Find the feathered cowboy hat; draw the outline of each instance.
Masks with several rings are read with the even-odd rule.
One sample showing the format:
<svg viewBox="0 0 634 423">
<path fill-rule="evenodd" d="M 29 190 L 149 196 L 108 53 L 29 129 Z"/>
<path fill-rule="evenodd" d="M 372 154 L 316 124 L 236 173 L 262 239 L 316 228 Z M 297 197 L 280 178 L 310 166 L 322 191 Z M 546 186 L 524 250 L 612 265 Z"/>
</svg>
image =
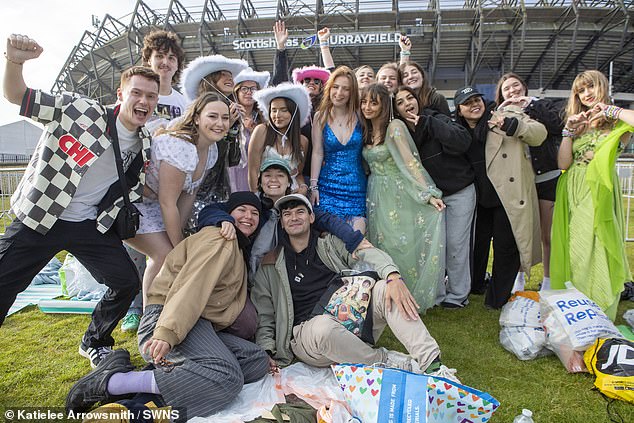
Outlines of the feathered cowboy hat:
<svg viewBox="0 0 634 423">
<path fill-rule="evenodd" d="M 269 115 L 270 103 L 273 99 L 280 98 L 288 98 L 295 102 L 298 108 L 300 124 L 304 126 L 309 120 L 312 107 L 308 90 L 300 84 L 294 84 L 289 82 L 285 82 L 273 87 L 269 87 L 258 91 L 252 95 L 261 110 L 265 120 L 269 122 Z"/>
<path fill-rule="evenodd" d="M 321 80 L 324 85 L 326 83 L 330 75 L 330 71 L 322 67 L 314 66 L 306 66 L 301 68 L 297 68 L 293 70 L 292 75 L 294 83 L 300 83 L 306 78 L 316 78 Z"/>
<path fill-rule="evenodd" d="M 234 82 L 236 85 L 242 82 L 247 81 L 252 81 L 258 84 L 259 89 L 263 89 L 267 87 L 270 79 L 270 73 L 267 71 L 260 72 L 256 71 L 249 67 L 240 72 L 237 76 L 234 76 Z"/>
<path fill-rule="evenodd" d="M 181 90 L 186 97 L 187 101 L 191 102 L 197 98 L 199 82 L 206 76 L 215 72 L 224 70 L 230 72 L 234 77 L 248 67 L 248 63 L 240 59 L 229 59 L 222 55 L 212 55 L 199 57 L 190 62 L 184 70 L 181 79 Z"/>
</svg>

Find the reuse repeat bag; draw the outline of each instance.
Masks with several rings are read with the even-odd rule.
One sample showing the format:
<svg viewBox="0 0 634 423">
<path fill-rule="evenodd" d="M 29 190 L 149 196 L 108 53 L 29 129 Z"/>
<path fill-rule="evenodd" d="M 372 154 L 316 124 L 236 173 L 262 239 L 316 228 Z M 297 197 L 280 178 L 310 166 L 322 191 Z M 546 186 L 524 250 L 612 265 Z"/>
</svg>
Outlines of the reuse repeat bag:
<svg viewBox="0 0 634 423">
<path fill-rule="evenodd" d="M 552 352 L 546 348 L 546 334 L 541 323 L 539 302 L 529 298 L 518 296 L 503 306 L 499 320 L 501 327 L 499 338 L 501 345 L 508 351 L 516 355 L 519 360 L 529 360 L 552 354 Z"/>
<path fill-rule="evenodd" d="M 596 379 L 594 385 L 604 394 L 609 397 L 632 403 L 634 403 L 634 342 L 622 339 L 599 339 L 584 353 L 584 361 L 590 373 L 596 375 Z"/>
<path fill-rule="evenodd" d="M 561 290 L 546 290 L 540 292 L 541 315 L 547 338 L 547 346 L 555 352 L 569 372 L 581 372 L 586 370 L 583 358 L 583 352 L 589 348 L 598 338 L 622 338 L 622 335 L 599 306 L 567 282 L 567 289 Z"/>
<path fill-rule="evenodd" d="M 483 423 L 489 420 L 499 405 L 498 401 L 489 394 L 454 382 L 444 378 L 421 375 L 390 368 L 383 368 L 360 365 L 343 364 L 332 366 L 333 370 L 353 415 L 365 423 L 403 423 L 407 422 L 418 423 L 461 423 L 466 422 Z"/>
</svg>

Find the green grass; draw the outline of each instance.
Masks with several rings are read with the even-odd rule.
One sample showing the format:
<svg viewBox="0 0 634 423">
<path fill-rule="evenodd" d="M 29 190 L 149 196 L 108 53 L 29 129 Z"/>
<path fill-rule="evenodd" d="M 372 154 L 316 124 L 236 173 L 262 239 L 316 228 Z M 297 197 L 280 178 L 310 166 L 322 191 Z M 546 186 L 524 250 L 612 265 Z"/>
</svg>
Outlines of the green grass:
<svg viewBox="0 0 634 423">
<path fill-rule="evenodd" d="M 524 408 L 532 409 L 537 423 L 601 423 L 610 421 L 606 411 L 606 402 L 598 392 L 592 390 L 594 377 L 589 374 L 569 374 L 555 355 L 530 361 L 521 361 L 503 349 L 499 343 L 499 311 L 485 310 L 482 296 L 471 296 L 469 306 L 459 310 L 432 309 L 423 317 L 426 325 L 441 347 L 444 363 L 457 369 L 463 383 L 491 394 L 502 404 L 490 422 L 507 423 Z M 0 332 L 0 409 L 20 407 L 62 407 L 67 393 L 74 382 L 91 370 L 88 361 L 77 354 L 78 344 L 90 320 L 89 316 L 44 314 L 34 307 L 30 307 L 7 318 Z M 137 349 L 136 336 L 117 329 L 114 334 L 119 348 L 127 348 L 133 355 L 133 362 L 140 367 L 143 363 Z M 623 417 L 624 422 L 634 422 L 634 405 L 616 401 L 612 408 Z M 388 329 L 378 343 L 391 349 L 404 350 Z M 527 289 L 536 289 L 542 276 L 542 269 L 540 264 L 533 269 Z M 624 324 L 622 316 L 626 310 L 634 307 L 633 302 L 621 302 L 615 324 Z M 630 264 L 634 264 L 634 243 L 627 243 L 627 251 Z M 630 234 L 634 233 L 634 218 L 630 223 Z"/>
</svg>

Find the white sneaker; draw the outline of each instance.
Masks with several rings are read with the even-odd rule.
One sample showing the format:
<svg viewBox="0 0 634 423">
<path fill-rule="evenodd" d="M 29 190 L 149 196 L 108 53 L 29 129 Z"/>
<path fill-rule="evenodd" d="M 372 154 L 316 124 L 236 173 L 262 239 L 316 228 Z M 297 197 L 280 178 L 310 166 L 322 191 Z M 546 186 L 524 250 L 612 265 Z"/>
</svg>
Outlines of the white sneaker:
<svg viewBox="0 0 634 423">
<path fill-rule="evenodd" d="M 441 377 L 450 380 L 459 384 L 462 384 L 456 375 L 457 371 L 456 369 L 446 367 L 445 365 L 441 365 L 439 369 L 431 373 L 427 374 L 428 376 L 437 377 Z"/>
<path fill-rule="evenodd" d="M 385 367 L 399 369 L 418 374 L 422 374 L 420 367 L 414 358 L 408 355 L 397 351 L 389 350 L 382 348 L 386 352 L 387 356 Z"/>
</svg>

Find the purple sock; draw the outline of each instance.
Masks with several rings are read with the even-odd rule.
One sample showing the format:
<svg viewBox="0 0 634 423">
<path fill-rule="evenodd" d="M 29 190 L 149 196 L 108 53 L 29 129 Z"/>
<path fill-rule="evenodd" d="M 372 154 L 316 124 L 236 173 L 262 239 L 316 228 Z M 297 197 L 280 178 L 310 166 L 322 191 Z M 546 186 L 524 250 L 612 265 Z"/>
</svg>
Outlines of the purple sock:
<svg viewBox="0 0 634 423">
<path fill-rule="evenodd" d="M 111 376 L 108 382 L 107 389 L 108 393 L 112 395 L 120 395 L 132 393 L 147 393 L 160 394 L 159 390 L 154 377 L 153 371 L 149 370 L 143 371 L 134 371 L 126 373 L 116 373 Z"/>
</svg>

